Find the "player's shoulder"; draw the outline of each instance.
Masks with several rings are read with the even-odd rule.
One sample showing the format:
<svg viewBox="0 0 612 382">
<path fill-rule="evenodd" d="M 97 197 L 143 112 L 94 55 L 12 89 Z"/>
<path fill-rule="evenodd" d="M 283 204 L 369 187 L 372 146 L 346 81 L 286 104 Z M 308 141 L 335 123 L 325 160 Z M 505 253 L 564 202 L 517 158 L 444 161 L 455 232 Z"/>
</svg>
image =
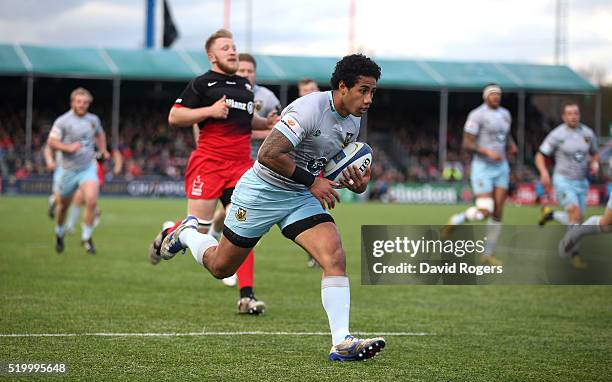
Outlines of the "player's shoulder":
<svg viewBox="0 0 612 382">
<path fill-rule="evenodd" d="M 504 114 L 504 116 L 510 117 L 511 115 L 510 111 L 507 109 L 501 106 L 499 106 L 499 109 L 502 114 Z"/>
<path fill-rule="evenodd" d="M 271 101 L 276 103 L 280 103 L 279 99 L 273 91 L 266 87 L 258 85 L 256 85 L 254 89 L 255 98 L 260 99 L 267 99 Z"/>
<path fill-rule="evenodd" d="M 85 115 L 85 117 L 86 119 L 94 122 L 99 124 L 100 122 L 100 118 L 95 114 L 88 112 Z"/>
<path fill-rule="evenodd" d="M 487 110 L 488 109 L 486 105 L 484 103 L 475 108 L 470 111 L 469 116 L 474 117 L 480 116 L 484 114 Z"/>
<path fill-rule="evenodd" d="M 314 92 L 299 98 L 292 102 L 287 108 L 288 111 L 292 111 L 296 112 L 300 114 L 315 113 L 325 112 L 326 110 L 330 110 L 330 106 L 328 97 L 327 92 Z"/>
<path fill-rule="evenodd" d="M 54 123 L 55 124 L 62 124 L 68 122 L 72 119 L 74 115 L 72 111 L 73 110 L 68 110 L 68 111 L 64 113 L 57 117 Z"/>
<path fill-rule="evenodd" d="M 220 74 L 210 70 L 192 79 L 191 83 L 195 89 L 205 89 L 209 86 L 208 84 L 212 82 L 223 80 L 226 78 Z"/>
<path fill-rule="evenodd" d="M 594 130 L 590 128 L 590 127 L 586 125 L 581 123 L 580 126 L 581 130 L 585 133 L 583 134 L 589 135 L 594 137 L 595 135 L 595 134 Z"/>
</svg>

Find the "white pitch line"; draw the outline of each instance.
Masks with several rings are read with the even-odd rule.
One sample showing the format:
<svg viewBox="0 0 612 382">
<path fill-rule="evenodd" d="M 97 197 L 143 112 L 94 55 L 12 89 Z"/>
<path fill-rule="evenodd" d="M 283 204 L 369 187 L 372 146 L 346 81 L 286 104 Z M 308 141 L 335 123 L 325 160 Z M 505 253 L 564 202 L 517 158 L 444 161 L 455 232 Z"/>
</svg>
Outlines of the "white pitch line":
<svg viewBox="0 0 612 382">
<path fill-rule="evenodd" d="M 175 333 L 82 333 L 43 333 L 7 334 L 0 334 L 0 338 L 33 337 L 187 337 L 210 336 L 229 336 L 252 335 L 287 336 L 330 336 L 329 332 L 276 332 L 254 331 L 244 331 L 240 332 L 197 332 Z M 434 335 L 433 333 L 417 332 L 354 332 L 353 334 L 360 336 L 428 336 Z"/>
</svg>

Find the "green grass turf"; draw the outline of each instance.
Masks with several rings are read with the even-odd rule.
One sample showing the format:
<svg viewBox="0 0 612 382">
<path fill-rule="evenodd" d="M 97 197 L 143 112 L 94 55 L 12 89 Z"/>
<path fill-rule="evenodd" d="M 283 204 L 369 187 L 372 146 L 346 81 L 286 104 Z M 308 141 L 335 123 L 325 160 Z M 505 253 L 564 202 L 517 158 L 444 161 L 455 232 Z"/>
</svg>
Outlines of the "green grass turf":
<svg viewBox="0 0 612 382">
<path fill-rule="evenodd" d="M 462 210 L 462 206 L 355 205 L 344 204 L 334 212 L 347 254 L 348 271 L 351 276 L 351 328 L 355 331 L 382 332 L 425 332 L 433 335 L 418 337 L 387 337 L 388 346 L 377 358 L 364 363 L 332 363 L 325 360 L 331 343 L 329 336 L 281 336 L 125 337 L 0 338 L 0 361 L 69 362 L 69 380 L 302 380 L 368 381 L 415 380 L 490 381 L 494 380 L 607 381 L 612 380 L 612 286 L 359 286 L 360 224 L 443 224 L 450 213 Z M 78 236 L 68 236 L 66 252 L 58 257 L 53 250 L 53 225 L 46 215 L 45 198 L 1 197 L 0 202 L 0 307 L 0 333 L 41 333 L 255 331 L 328 332 L 327 320 L 320 302 L 320 271 L 306 268 L 306 255 L 274 228 L 256 250 L 256 294 L 268 304 L 268 312 L 261 317 L 239 316 L 235 313 L 236 293 L 198 267 L 189 254 L 154 267 L 147 263 L 146 250 L 162 221 L 184 215 L 186 206 L 183 200 L 101 199 L 102 223 L 94 234 L 98 256 L 88 256 L 78 244 Z M 531 224 L 539 216 L 536 208 L 507 207 L 505 222 L 512 224 Z"/>
</svg>

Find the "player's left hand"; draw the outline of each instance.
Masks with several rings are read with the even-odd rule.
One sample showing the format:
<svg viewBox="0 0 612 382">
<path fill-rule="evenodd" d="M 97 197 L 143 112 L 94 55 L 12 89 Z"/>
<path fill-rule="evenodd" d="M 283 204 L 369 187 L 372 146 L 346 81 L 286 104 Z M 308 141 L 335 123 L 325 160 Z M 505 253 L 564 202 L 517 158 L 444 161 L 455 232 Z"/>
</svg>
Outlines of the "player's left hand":
<svg viewBox="0 0 612 382">
<path fill-rule="evenodd" d="M 110 154 L 107 150 L 103 150 L 101 153 L 102 156 L 105 161 L 110 159 L 111 155 Z"/>
<path fill-rule="evenodd" d="M 275 109 L 269 113 L 268 114 L 266 118 L 266 125 L 268 129 L 272 129 L 276 123 L 280 120 L 280 115 L 279 117 Z"/>
<path fill-rule="evenodd" d="M 590 166 L 590 175 L 595 177 L 596 176 L 598 175 L 599 171 L 599 162 L 595 160 L 591 162 L 589 168 Z"/>
<path fill-rule="evenodd" d="M 510 144 L 508 148 L 508 152 L 509 156 L 516 156 L 518 152 L 518 148 L 516 144 Z"/>
<path fill-rule="evenodd" d="M 350 190 L 356 193 L 363 193 L 366 189 L 371 177 L 371 171 L 369 167 L 367 168 L 365 173 L 362 175 L 357 166 L 353 165 L 346 168 L 343 172 L 343 178 L 341 184 Z"/>
</svg>

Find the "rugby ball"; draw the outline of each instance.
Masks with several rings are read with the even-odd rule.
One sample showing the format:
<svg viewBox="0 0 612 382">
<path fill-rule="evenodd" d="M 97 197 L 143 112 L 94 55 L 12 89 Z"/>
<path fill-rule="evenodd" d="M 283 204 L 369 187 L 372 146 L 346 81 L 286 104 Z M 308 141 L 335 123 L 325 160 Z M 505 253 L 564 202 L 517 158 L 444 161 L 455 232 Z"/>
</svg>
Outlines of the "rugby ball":
<svg viewBox="0 0 612 382">
<path fill-rule="evenodd" d="M 325 168 L 324 173 L 325 178 L 335 182 L 340 183 L 344 177 L 342 173 L 348 166 L 355 165 L 358 167 L 362 175 L 366 173 L 367 169 L 372 165 L 372 149 L 368 144 L 361 142 L 353 142 L 350 143 L 330 159 Z"/>
</svg>

